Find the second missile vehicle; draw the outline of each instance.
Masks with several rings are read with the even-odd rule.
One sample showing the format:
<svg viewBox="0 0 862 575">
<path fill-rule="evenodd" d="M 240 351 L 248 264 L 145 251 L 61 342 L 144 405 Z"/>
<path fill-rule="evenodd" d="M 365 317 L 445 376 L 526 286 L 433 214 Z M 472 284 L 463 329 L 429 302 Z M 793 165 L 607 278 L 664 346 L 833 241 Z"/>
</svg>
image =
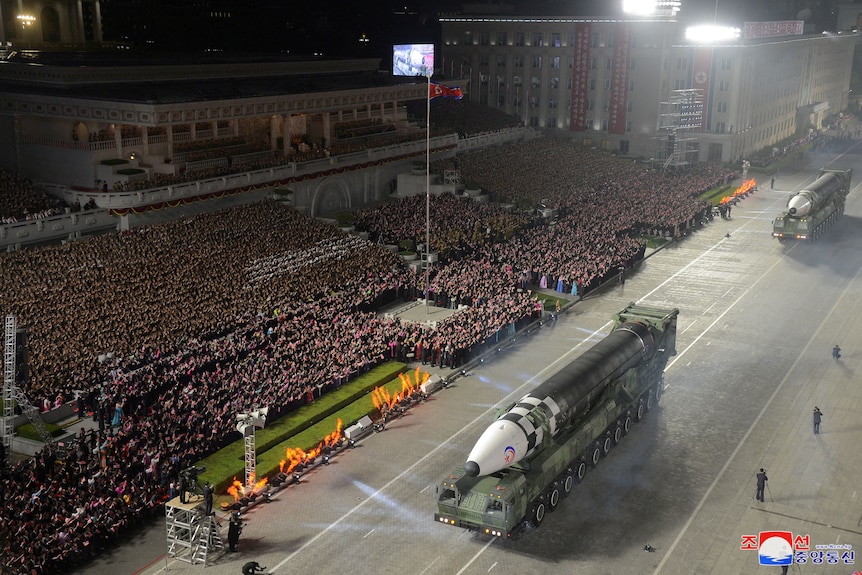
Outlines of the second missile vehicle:
<svg viewBox="0 0 862 575">
<path fill-rule="evenodd" d="M 678 310 L 631 304 L 614 317 L 614 331 L 507 409 L 479 438 L 463 465 L 459 466 L 438 484 L 436 521 L 502 538 L 511 538 L 527 525 L 538 526 L 544 519 L 546 511 L 555 509 L 559 503 L 585 475 L 588 465 L 595 466 L 660 399 L 663 387 L 663 375 L 667 362 L 675 353 Z"/>
<path fill-rule="evenodd" d="M 813 241 L 821 237 L 825 230 L 836 222 L 844 212 L 846 197 L 849 192 L 852 170 L 837 170 L 824 168 L 819 170 L 818 177 L 814 182 L 788 199 L 787 209 L 774 219 L 772 236 L 782 242 L 793 240 L 798 241 Z"/>
</svg>

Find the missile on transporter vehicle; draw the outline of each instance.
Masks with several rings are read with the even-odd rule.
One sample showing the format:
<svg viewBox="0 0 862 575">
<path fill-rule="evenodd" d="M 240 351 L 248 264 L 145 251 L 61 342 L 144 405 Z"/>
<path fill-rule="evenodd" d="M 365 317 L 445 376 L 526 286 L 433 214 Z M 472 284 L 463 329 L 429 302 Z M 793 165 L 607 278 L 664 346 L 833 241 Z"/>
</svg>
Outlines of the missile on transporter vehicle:
<svg viewBox="0 0 862 575">
<path fill-rule="evenodd" d="M 819 171 L 818 178 L 811 184 L 791 197 L 788 201 L 786 210 L 773 221 L 773 238 L 777 238 L 782 243 L 788 240 L 813 241 L 819 238 L 827 228 L 836 222 L 844 212 L 846 197 L 849 192 L 852 173 L 852 169 L 838 170 L 824 168 Z"/>
<path fill-rule="evenodd" d="M 511 537 L 527 523 L 540 524 L 547 508 L 555 509 L 562 495 L 568 495 L 576 481 L 583 478 L 588 462 L 595 466 L 629 430 L 633 420 L 640 420 L 661 395 L 664 369 L 669 358 L 675 354 L 677 309 L 662 309 L 632 304 L 615 316 L 615 328 L 610 334 L 512 406 L 481 435 L 464 464 L 451 473 L 437 488 L 438 508 L 434 518 L 440 522 L 469 529 L 482 529 L 492 536 Z"/>
</svg>

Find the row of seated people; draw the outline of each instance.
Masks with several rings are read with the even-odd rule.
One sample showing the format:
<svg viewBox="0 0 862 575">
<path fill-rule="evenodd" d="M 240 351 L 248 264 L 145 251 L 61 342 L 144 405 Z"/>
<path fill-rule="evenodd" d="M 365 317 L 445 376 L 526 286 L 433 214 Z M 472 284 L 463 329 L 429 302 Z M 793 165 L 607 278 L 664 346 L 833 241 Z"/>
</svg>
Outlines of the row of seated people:
<svg viewBox="0 0 862 575">
<path fill-rule="evenodd" d="M 389 123 L 385 123 L 379 118 L 374 118 L 370 119 L 336 123 L 333 127 L 333 135 L 335 139 L 345 139 L 378 135 L 396 130 L 395 124 Z"/>
<path fill-rule="evenodd" d="M 173 152 L 176 154 L 188 153 L 235 146 L 241 146 L 247 143 L 244 137 L 235 136 L 234 137 L 178 142 L 173 145 Z"/>
<path fill-rule="evenodd" d="M 605 262 L 626 263 L 635 255 L 631 225 L 646 206 L 627 200 L 625 184 L 613 180 L 622 171 L 620 161 L 602 156 L 598 167 L 612 179 L 578 197 L 589 206 L 560 206 L 571 210 L 551 228 L 539 225 L 525 226 L 503 213 L 477 213 L 475 203 L 440 198 L 440 213 L 461 224 L 472 219 L 482 238 L 497 238 L 493 250 L 464 238 L 464 249 L 439 264 L 428 291 L 469 306 L 434 329 L 380 317 L 374 312 L 386 294 L 425 293 L 424 278 L 408 270 L 393 253 L 369 243 L 363 247 L 342 238 L 339 231 L 267 202 L 62 246 L 4 254 L 0 259 L 0 281 L 18 283 L 2 286 L 28 330 L 31 397 L 56 397 L 58 389 L 81 389 L 121 408 L 114 440 L 99 446 L 99 473 L 86 461 L 75 474 L 41 479 L 38 472 L 25 464 L 11 470 L 2 489 L 13 518 L 2 526 L 14 570 L 36 561 L 35 573 L 56 572 L 59 564 L 80 559 L 105 525 L 104 504 L 127 511 L 158 502 L 178 472 L 234 437 L 234 416 L 255 403 L 271 405 L 276 418 L 362 371 L 391 357 L 394 343 L 451 351 L 435 359 L 455 368 L 503 329 L 514 329 L 540 312 L 540 305 L 520 286 L 524 270 L 535 270 L 543 276 L 574 278 L 579 270 L 568 267 L 592 259 L 594 278 L 606 272 Z M 68 528 L 66 510 L 38 508 L 32 493 L 45 489 L 61 489 L 80 511 L 81 530 Z M 674 204 L 663 224 L 674 225 L 679 195 L 692 199 L 695 189 L 681 189 L 689 181 L 679 180 L 680 189 L 657 188 L 647 202 Z M 135 453 L 149 458 L 149 465 L 113 466 L 133 440 Z M 535 176 L 547 168 L 537 147 L 524 149 Z M 401 219 L 402 206 L 384 218 L 370 217 L 381 233 Z M 33 538 L 16 539 L 13 535 L 32 532 L 51 551 L 34 558 Z M 592 230 L 586 211 L 598 211 L 608 226 Z M 116 351 L 113 362 L 98 363 L 97 356 L 109 350 Z M 568 171 L 561 171 L 559 187 L 572 186 Z M 520 178 L 516 163 L 501 177 Z M 165 466 L 156 473 L 152 461 Z"/>
<path fill-rule="evenodd" d="M 242 144 L 244 145 L 226 146 L 222 146 L 189 152 L 184 155 L 183 161 L 190 162 L 219 158 L 226 158 L 231 159 L 236 156 L 270 150 L 270 146 L 263 144 Z"/>
</svg>

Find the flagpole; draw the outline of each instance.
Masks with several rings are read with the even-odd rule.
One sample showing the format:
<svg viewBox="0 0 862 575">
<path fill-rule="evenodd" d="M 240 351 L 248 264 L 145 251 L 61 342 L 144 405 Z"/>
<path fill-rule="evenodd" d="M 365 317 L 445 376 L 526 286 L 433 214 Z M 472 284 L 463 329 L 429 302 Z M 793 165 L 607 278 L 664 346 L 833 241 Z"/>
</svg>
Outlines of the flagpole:
<svg viewBox="0 0 862 575">
<path fill-rule="evenodd" d="M 428 303 L 430 292 L 430 99 L 431 101 L 430 92 L 432 71 L 427 76 L 426 105 L 426 234 L 425 249 L 426 253 L 425 262 L 425 275 L 426 289 L 425 306 L 426 316 L 429 314 Z"/>
</svg>

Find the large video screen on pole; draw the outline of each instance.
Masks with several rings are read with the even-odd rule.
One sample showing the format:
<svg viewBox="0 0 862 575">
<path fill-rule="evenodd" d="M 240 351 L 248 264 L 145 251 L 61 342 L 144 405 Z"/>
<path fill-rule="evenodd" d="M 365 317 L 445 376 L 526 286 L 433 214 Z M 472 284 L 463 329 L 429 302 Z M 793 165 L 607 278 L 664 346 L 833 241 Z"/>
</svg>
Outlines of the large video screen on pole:
<svg viewBox="0 0 862 575">
<path fill-rule="evenodd" d="M 393 75 L 398 76 L 429 76 L 433 74 L 434 66 L 434 44 L 399 44 L 393 46 Z"/>
</svg>

